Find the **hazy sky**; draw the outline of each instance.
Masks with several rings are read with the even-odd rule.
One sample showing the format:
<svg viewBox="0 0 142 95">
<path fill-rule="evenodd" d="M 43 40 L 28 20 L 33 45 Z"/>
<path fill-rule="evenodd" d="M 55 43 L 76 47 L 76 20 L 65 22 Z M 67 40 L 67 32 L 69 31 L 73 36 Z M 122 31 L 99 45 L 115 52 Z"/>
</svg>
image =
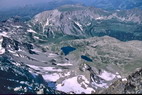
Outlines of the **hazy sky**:
<svg viewBox="0 0 142 95">
<path fill-rule="evenodd" d="M 54 2 L 65 2 L 66 1 L 79 2 L 77 1 L 81 2 L 88 1 L 92 1 L 90 0 L 0 0 L 0 10 L 11 9 L 9 8 L 19 7 L 27 5 L 31 4 L 29 5 L 33 4 L 33 5 L 41 3 L 47 3 L 52 1 L 52 2 L 56 1 Z"/>
<path fill-rule="evenodd" d="M 30 4 L 34 4 L 46 2 L 52 1 L 54 0 L 0 0 L 0 6 L 1 10 L 3 8 L 10 8 L 15 7 L 22 6 Z"/>
</svg>

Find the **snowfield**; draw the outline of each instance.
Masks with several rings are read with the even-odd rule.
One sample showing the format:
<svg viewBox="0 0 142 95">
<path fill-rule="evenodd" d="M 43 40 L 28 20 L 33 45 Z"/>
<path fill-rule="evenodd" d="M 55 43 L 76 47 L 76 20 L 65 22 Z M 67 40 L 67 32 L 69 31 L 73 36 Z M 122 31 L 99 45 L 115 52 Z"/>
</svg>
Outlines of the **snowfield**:
<svg viewBox="0 0 142 95">
<path fill-rule="evenodd" d="M 91 94 L 91 93 L 96 91 L 92 88 L 88 86 L 89 82 L 83 75 L 78 75 L 80 76 L 73 77 L 65 80 L 60 84 L 59 84 L 55 87 L 57 87 L 57 90 L 62 91 L 68 93 L 75 92 L 73 93 L 80 94 L 84 93 L 87 94 Z"/>
<path fill-rule="evenodd" d="M 44 67 L 32 65 L 27 64 L 28 66 L 36 70 L 45 71 L 43 72 L 50 71 L 62 72 L 62 70 L 61 69 L 57 69 L 54 67 Z"/>
<path fill-rule="evenodd" d="M 48 81 L 55 82 L 60 78 L 59 74 L 55 73 L 51 74 L 48 74 L 42 75 L 44 79 L 44 80 Z"/>
<path fill-rule="evenodd" d="M 27 31 L 27 32 L 36 33 L 34 30 L 30 29 L 28 30 Z"/>
</svg>

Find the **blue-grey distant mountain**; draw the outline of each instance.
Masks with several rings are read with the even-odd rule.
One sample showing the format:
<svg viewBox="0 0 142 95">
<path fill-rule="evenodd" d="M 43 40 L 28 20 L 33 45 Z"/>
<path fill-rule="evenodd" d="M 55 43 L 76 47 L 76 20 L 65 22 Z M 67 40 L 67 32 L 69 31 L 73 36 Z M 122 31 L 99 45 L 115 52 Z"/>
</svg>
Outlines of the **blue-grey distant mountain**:
<svg viewBox="0 0 142 95">
<path fill-rule="evenodd" d="M 118 9 L 122 10 L 127 9 L 138 8 L 142 9 L 142 0 L 84 0 L 84 4 L 90 6 L 94 6 L 100 8 L 111 10 L 115 10 Z M 83 0 L 80 0 L 81 3 Z"/>
<path fill-rule="evenodd" d="M 43 11 L 47 10 L 54 9 L 63 5 L 70 4 L 80 4 L 86 6 L 90 6 L 104 9 L 109 10 L 119 10 L 130 9 L 137 8 L 142 9 L 142 0 L 43 0 L 39 1 L 41 0 L 36 0 L 36 2 L 33 0 L 28 1 L 26 0 L 27 1 L 16 2 L 17 0 L 11 0 L 12 3 L 8 3 L 8 4 L 5 3 L 9 1 L 7 0 L 3 0 L 1 1 L 0 2 L 0 7 L 1 5 L 0 12 L 0 20 L 4 20 L 9 18 L 10 17 L 15 16 L 17 15 L 22 17 L 22 19 L 27 20 L 31 19 L 34 15 Z M 15 1 L 16 4 L 14 4 L 14 1 Z M 19 5 L 16 5 L 17 3 Z"/>
</svg>

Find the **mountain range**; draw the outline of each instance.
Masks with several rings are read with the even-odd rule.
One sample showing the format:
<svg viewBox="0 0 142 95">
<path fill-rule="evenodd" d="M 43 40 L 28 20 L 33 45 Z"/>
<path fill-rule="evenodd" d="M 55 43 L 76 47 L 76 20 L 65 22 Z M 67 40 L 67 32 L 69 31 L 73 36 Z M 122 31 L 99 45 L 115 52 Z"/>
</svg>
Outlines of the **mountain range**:
<svg viewBox="0 0 142 95">
<path fill-rule="evenodd" d="M 99 8 L 101 8 L 107 10 L 124 10 L 131 9 L 135 8 L 142 9 L 142 1 L 140 0 L 41 0 L 26 0 L 22 1 L 16 0 L 8 1 L 10 0 L 1 0 L 0 3 L 1 8 L 0 9 L 0 21 L 6 20 L 7 19 L 16 15 L 21 17 L 21 19 L 22 21 L 29 20 L 35 15 L 43 11 L 55 9 L 61 6 L 69 4 L 75 4 L 79 5 L 88 6 Z"/>
<path fill-rule="evenodd" d="M 142 11 L 140 8 L 140 0 L 129 0 L 129 2 L 126 0 L 107 1 L 108 5 L 103 0 L 93 0 L 90 2 L 96 2 L 98 8 L 89 5 L 87 1 L 78 0 L 77 2 L 83 2 L 87 6 L 77 5 L 66 5 L 56 8 L 52 10 L 47 10 L 37 14 L 28 20 L 21 21 L 18 16 L 16 16 L 0 22 L 0 73 L 1 75 L 0 80 L 2 83 L 0 86 L 0 93 L 5 94 L 73 94 L 109 94 L 131 94 L 133 93 L 138 94 L 142 93 L 141 85 L 142 67 L 142 48 Z M 118 3 L 118 6 L 114 6 L 113 10 L 108 6 L 116 3 Z M 132 3 L 134 8 L 130 7 Z M 62 0 L 60 2 L 66 3 Z M 106 9 L 105 5 L 109 7 Z M 138 5 L 136 7 L 133 5 Z"/>
<path fill-rule="evenodd" d="M 35 34 L 33 34 L 33 40 L 36 39 L 36 41 L 40 40 L 40 41 L 44 42 L 44 41 L 56 38 L 63 39 L 63 40 L 67 38 L 67 37 L 71 39 L 78 38 L 85 38 L 97 36 L 102 36 L 106 35 L 117 38 L 118 39 L 123 41 L 134 40 L 142 40 L 141 38 L 142 16 L 141 18 L 142 12 L 142 11 L 138 9 L 134 9 L 123 11 L 108 11 L 97 8 L 90 7 L 86 7 L 73 5 L 66 5 L 68 6 L 63 6 L 59 8 L 54 10 L 48 11 L 43 12 L 34 16 L 32 20 L 30 20 L 29 25 L 33 30 L 39 32 Z M 63 35 L 65 36 L 60 36 Z"/>
</svg>

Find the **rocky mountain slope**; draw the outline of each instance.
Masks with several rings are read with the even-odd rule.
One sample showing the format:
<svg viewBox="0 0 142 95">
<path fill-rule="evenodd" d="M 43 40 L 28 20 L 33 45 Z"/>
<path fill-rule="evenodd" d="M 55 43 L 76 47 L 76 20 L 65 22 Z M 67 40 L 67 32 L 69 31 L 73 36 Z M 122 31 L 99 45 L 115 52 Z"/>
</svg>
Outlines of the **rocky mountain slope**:
<svg viewBox="0 0 142 95">
<path fill-rule="evenodd" d="M 128 80 L 124 82 L 120 80 L 117 81 L 112 84 L 107 90 L 100 92 L 101 93 L 106 94 L 108 93 L 111 94 L 109 93 L 114 94 L 119 94 L 117 93 L 122 94 L 122 93 L 125 94 L 141 94 L 142 92 L 142 84 L 141 86 L 142 78 L 142 69 L 140 68 L 138 69 L 126 78 L 128 79 Z"/>
<path fill-rule="evenodd" d="M 117 38 L 118 39 L 123 41 L 132 40 L 142 40 L 141 34 L 142 20 L 142 16 L 141 18 L 142 12 L 142 11 L 138 9 L 134 9 L 125 11 L 106 11 L 101 9 L 86 7 L 81 6 L 67 5 L 54 10 L 48 11 L 43 12 L 37 15 L 29 22 L 31 27 L 34 31 L 36 31 L 38 32 L 32 35 L 36 36 L 35 39 L 37 42 L 40 41 L 49 40 L 53 38 L 58 38 L 61 40 L 67 39 L 84 38 L 85 38 L 97 36 L 102 36 L 106 35 Z"/>
<path fill-rule="evenodd" d="M 22 52 L 22 51 L 28 54 L 34 54 L 35 52 L 31 50 L 33 48 L 32 44 L 26 42 L 25 40 L 28 32 L 25 32 L 26 25 L 23 23 L 17 22 L 17 21 L 13 19 L 9 19 L 8 21 L 0 23 L 0 58 L 0 72 L 1 76 L 0 78 L 1 84 L 0 88 L 1 87 L 0 93 L 3 94 L 42 94 L 46 93 L 53 94 L 65 94 L 62 92 L 56 91 L 52 89 L 47 86 L 47 83 L 40 74 L 36 74 L 36 73 L 30 71 L 31 69 L 24 63 L 25 62 L 19 61 L 23 59 L 18 59 L 18 57 L 20 58 L 25 57 L 23 55 L 17 52 Z M 25 56 L 28 59 L 30 60 L 30 57 L 26 56 Z"/>
</svg>

